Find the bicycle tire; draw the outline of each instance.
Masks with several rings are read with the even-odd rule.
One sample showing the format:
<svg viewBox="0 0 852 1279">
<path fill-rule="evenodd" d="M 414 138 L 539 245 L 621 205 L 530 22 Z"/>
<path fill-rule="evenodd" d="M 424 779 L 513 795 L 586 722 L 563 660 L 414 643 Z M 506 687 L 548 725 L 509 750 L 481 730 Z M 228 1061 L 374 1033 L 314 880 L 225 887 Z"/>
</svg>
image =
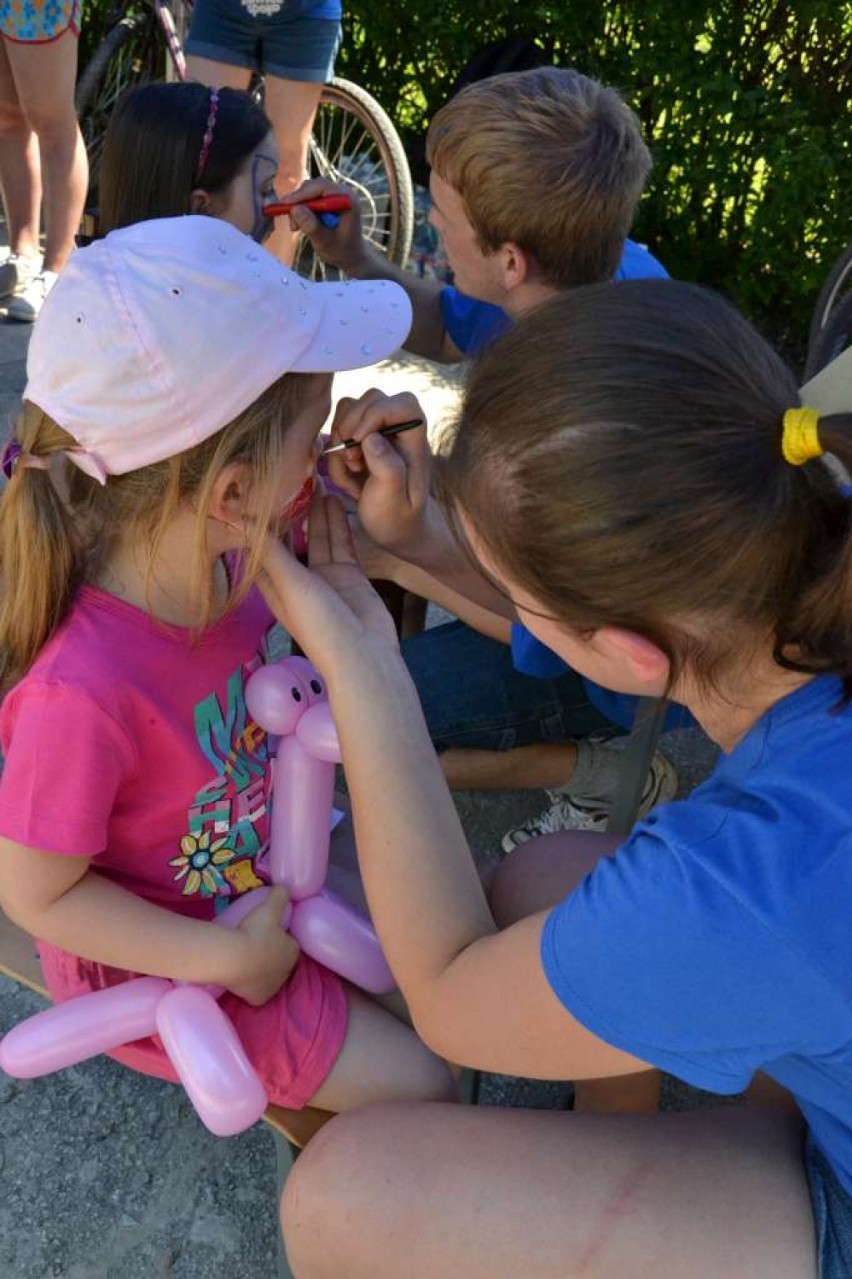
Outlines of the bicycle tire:
<svg viewBox="0 0 852 1279">
<path fill-rule="evenodd" d="M 803 382 L 808 382 L 852 344 L 852 293 L 848 292 L 836 301 L 826 321 L 816 334 L 815 340 L 809 345 L 803 378 Z"/>
<path fill-rule="evenodd" d="M 152 10 L 126 14 L 110 29 L 89 61 L 78 82 L 75 95 L 75 106 L 89 161 L 89 189 L 86 205 L 87 211 L 97 210 L 100 160 L 104 137 L 111 113 L 118 99 L 131 87 L 162 78 L 165 70 L 166 47 Z"/>
<path fill-rule="evenodd" d="M 392 262 L 404 267 L 410 251 L 413 232 L 414 193 L 407 157 L 396 129 L 385 111 L 365 89 L 349 81 L 336 77 L 323 87 L 312 136 L 309 160 L 311 175 L 327 177 L 353 190 L 359 201 L 365 237 L 385 253 Z M 298 253 L 297 268 L 301 273 L 316 278 L 329 278 L 334 274 L 318 260 L 306 242 Z M 360 126 L 360 139 L 353 131 Z M 354 149 L 347 153 L 346 148 L 354 144 Z"/>
<path fill-rule="evenodd" d="M 812 362 L 812 354 L 820 340 L 820 334 L 828 322 L 846 290 L 852 286 L 852 245 L 849 245 L 834 263 L 820 291 L 812 316 L 808 339 L 808 365 Z"/>
</svg>

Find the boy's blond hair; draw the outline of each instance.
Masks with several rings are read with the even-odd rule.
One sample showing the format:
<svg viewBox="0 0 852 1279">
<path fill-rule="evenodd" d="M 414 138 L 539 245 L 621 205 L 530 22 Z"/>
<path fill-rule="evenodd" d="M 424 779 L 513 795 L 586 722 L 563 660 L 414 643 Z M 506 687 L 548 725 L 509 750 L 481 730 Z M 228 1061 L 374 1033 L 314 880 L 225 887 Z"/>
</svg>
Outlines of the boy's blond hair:
<svg viewBox="0 0 852 1279">
<path fill-rule="evenodd" d="M 651 157 L 640 133 L 637 117 L 615 91 L 571 69 L 546 67 L 492 77 L 466 87 L 434 116 L 427 138 L 427 158 L 437 174 L 460 194 L 483 253 L 491 253 L 507 242 L 516 243 L 534 258 L 547 283 L 561 289 L 611 279 L 617 269 L 636 206 L 651 168 Z"/>
</svg>

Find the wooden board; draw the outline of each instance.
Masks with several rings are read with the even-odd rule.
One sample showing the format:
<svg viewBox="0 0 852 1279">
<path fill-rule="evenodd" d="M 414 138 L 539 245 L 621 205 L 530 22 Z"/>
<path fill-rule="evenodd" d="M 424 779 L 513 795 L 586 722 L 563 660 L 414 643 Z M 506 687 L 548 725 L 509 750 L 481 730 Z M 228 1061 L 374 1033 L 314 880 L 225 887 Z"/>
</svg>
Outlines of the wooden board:
<svg viewBox="0 0 852 1279">
<path fill-rule="evenodd" d="M 43 996 L 47 995 L 33 939 L 12 923 L 0 911 L 0 972 L 20 982 Z"/>
</svg>

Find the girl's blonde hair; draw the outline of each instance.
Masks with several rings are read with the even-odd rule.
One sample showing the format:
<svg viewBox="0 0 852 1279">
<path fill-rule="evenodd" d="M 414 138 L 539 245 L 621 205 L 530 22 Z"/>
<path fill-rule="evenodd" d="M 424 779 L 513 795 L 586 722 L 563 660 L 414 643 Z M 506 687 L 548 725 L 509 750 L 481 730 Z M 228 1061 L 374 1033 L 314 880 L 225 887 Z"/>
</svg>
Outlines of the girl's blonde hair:
<svg viewBox="0 0 852 1279">
<path fill-rule="evenodd" d="M 191 582 L 194 629 L 201 630 L 214 618 L 215 607 L 207 557 L 207 511 L 214 483 L 225 467 L 236 462 L 247 464 L 257 490 L 257 533 L 246 537 L 241 573 L 229 599 L 229 608 L 243 598 L 258 574 L 264 533 L 273 516 L 288 425 L 304 406 L 316 375 L 288 373 L 274 383 L 250 406 L 214 436 L 179 455 L 98 484 L 63 456 L 77 442 L 42 410 L 25 400 L 14 433 L 24 452 L 52 461 L 50 471 L 17 465 L 0 503 L 0 681 L 5 689 L 23 676 L 68 612 L 79 586 L 95 577 L 116 540 L 131 530 L 145 540 L 151 563 L 162 535 L 180 506 L 190 502 L 196 513 Z"/>
</svg>

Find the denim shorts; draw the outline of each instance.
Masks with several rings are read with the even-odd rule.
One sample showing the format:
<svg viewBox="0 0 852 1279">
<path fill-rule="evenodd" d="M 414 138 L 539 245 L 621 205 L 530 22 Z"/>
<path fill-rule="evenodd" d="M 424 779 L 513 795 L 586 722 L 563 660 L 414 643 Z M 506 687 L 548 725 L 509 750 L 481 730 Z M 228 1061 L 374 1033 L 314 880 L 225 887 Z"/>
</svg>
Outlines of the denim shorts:
<svg viewBox="0 0 852 1279">
<path fill-rule="evenodd" d="M 805 1169 L 808 1179 L 817 1240 L 819 1279 L 848 1279 L 852 1274 L 852 1196 L 840 1183 L 826 1158 L 818 1149 L 809 1134 L 805 1149 Z"/>
<path fill-rule="evenodd" d="M 554 678 L 540 678 L 522 674 L 514 668 L 509 646 L 489 638 L 458 621 L 428 629 L 402 642 L 402 654 L 417 689 L 431 738 L 439 752 L 455 746 L 499 751 L 541 742 L 561 742 L 590 735 L 615 736 L 624 731 L 603 716 L 590 701 L 581 678 L 572 671 Z"/>
<path fill-rule="evenodd" d="M 341 27 L 339 20 L 315 17 L 301 0 L 217 0 L 196 0 L 185 48 L 187 53 L 291 81 L 325 83 L 332 78 L 336 53 L 340 43 Z"/>
</svg>

